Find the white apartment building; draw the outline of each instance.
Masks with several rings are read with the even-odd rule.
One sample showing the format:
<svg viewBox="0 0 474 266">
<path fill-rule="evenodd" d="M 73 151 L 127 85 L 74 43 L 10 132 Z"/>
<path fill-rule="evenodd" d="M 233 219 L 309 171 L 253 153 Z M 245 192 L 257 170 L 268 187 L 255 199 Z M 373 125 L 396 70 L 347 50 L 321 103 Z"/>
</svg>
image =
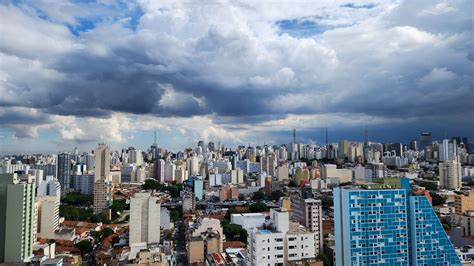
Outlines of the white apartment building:
<svg viewBox="0 0 474 266">
<path fill-rule="evenodd" d="M 461 179 L 461 163 L 456 159 L 454 160 L 448 160 L 441 163 L 439 163 L 439 171 L 440 187 L 443 188 L 451 190 L 458 190 L 460 189 L 462 184 Z"/>
<path fill-rule="evenodd" d="M 285 265 L 289 262 L 305 259 L 315 258 L 319 250 L 317 243 L 315 241 L 315 233 L 307 231 L 301 226 L 293 224 L 290 227 L 289 214 L 285 209 L 276 210 L 271 208 L 270 215 L 271 225 L 267 226 L 268 229 L 256 228 L 251 228 L 249 233 L 248 250 L 248 259 L 250 265 Z"/>
<path fill-rule="evenodd" d="M 161 211 L 159 198 L 154 196 L 147 192 L 141 192 L 135 194 L 130 201 L 130 219 L 129 244 L 131 248 L 134 244 L 145 243 L 149 244 L 154 243 L 159 243 L 160 239 L 160 213 Z"/>
</svg>

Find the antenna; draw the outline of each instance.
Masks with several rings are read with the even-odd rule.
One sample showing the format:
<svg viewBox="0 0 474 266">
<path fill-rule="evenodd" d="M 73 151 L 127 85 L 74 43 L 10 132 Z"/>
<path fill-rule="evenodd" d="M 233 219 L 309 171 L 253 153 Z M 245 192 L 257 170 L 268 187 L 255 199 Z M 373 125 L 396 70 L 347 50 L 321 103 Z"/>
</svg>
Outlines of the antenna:
<svg viewBox="0 0 474 266">
<path fill-rule="evenodd" d="M 366 123 L 365 134 L 365 144 L 369 143 L 368 142 L 368 127 Z"/>
<path fill-rule="evenodd" d="M 328 144 L 328 131 L 327 122 L 326 124 L 326 128 L 325 132 L 326 138 L 326 147 Z"/>
<path fill-rule="evenodd" d="M 296 144 L 296 131 L 297 130 L 293 129 L 293 144 Z"/>
</svg>

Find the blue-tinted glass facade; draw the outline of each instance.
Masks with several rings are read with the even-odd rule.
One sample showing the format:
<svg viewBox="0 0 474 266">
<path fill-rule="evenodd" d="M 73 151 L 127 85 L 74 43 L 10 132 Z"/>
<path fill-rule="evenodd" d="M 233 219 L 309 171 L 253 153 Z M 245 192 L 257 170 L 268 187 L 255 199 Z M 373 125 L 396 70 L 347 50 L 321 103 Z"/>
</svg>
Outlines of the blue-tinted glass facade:
<svg viewBox="0 0 474 266">
<path fill-rule="evenodd" d="M 439 220 L 426 197 L 422 196 L 410 196 L 410 217 L 412 217 L 411 224 L 411 239 L 412 251 L 411 258 L 414 265 L 461 265 L 458 257 Z"/>
<path fill-rule="evenodd" d="M 459 260 L 450 242 L 426 197 L 410 196 L 407 189 L 381 189 L 377 190 L 334 188 L 336 255 L 336 265 L 461 265 Z"/>
</svg>

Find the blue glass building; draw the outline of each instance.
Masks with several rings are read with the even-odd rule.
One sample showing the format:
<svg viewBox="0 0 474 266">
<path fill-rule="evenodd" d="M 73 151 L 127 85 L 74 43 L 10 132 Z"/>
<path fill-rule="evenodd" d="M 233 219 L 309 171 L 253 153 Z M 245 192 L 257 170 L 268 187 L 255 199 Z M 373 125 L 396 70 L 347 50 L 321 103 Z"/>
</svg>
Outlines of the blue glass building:
<svg viewBox="0 0 474 266">
<path fill-rule="evenodd" d="M 402 189 L 371 189 L 338 187 L 334 189 L 334 213 L 336 248 L 336 265 L 450 265 L 462 265 L 436 214 L 425 196 L 411 196 L 409 192 L 409 185 L 408 180 L 402 179 Z"/>
</svg>

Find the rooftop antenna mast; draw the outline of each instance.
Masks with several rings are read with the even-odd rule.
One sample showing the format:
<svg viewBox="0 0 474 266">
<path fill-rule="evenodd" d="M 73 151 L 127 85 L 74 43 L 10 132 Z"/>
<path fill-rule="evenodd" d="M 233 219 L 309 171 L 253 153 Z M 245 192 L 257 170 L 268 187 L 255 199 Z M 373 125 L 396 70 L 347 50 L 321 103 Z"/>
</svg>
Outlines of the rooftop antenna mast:
<svg viewBox="0 0 474 266">
<path fill-rule="evenodd" d="M 325 133 L 326 139 L 326 147 L 328 144 L 328 131 L 327 122 L 326 125 Z"/>
<path fill-rule="evenodd" d="M 296 129 L 293 129 L 293 143 L 296 144 Z"/>
<path fill-rule="evenodd" d="M 365 134 L 365 144 L 368 144 L 368 127 L 366 123 Z"/>
</svg>

